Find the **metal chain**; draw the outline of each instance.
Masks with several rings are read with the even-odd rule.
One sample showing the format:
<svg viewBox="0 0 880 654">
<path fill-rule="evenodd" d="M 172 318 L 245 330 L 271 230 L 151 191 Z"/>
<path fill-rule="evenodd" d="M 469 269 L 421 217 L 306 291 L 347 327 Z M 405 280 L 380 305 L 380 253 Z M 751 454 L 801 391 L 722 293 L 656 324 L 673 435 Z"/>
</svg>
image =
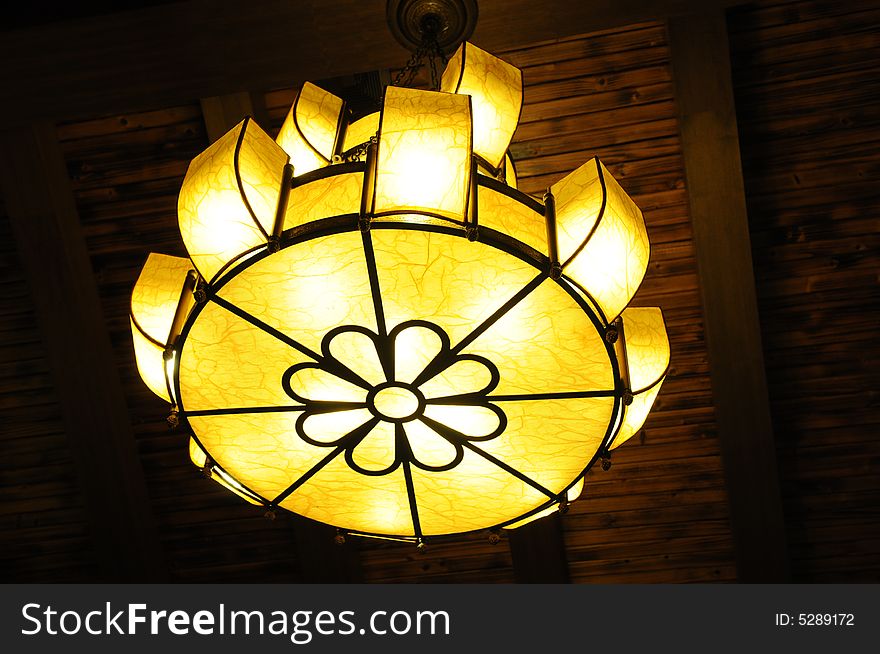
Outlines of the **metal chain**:
<svg viewBox="0 0 880 654">
<path fill-rule="evenodd" d="M 437 64 L 438 58 L 445 67 L 448 62 L 448 58 L 439 44 L 435 34 L 427 33 L 424 38 L 422 43 L 413 53 L 403 68 L 397 74 L 391 83 L 392 86 L 401 86 L 406 87 L 412 84 L 418 72 L 425 64 L 426 58 L 429 68 L 431 86 L 433 90 L 440 90 L 440 74 Z M 377 143 L 378 139 L 377 135 L 372 135 L 370 140 L 334 158 L 334 163 L 361 161 L 365 159 L 368 148 L 373 143 Z"/>
<path fill-rule="evenodd" d="M 444 66 L 448 63 L 448 59 L 440 46 L 434 33 L 426 33 L 421 45 L 416 49 L 404 67 L 398 73 L 392 82 L 392 86 L 407 86 L 411 85 L 417 73 L 425 64 L 425 58 L 429 66 L 431 86 L 433 90 L 439 90 L 440 84 L 440 75 L 436 60 L 439 58 Z"/>
</svg>

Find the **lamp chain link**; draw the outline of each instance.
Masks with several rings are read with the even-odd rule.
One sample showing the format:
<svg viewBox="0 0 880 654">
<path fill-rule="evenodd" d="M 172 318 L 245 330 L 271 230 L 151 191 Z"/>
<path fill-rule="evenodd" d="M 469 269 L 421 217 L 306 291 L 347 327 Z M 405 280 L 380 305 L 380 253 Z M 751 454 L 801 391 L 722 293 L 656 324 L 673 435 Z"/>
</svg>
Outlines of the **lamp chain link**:
<svg viewBox="0 0 880 654">
<path fill-rule="evenodd" d="M 403 69 L 399 71 L 392 82 L 392 86 L 410 86 L 414 80 L 417 73 L 425 64 L 426 58 L 429 69 L 431 86 L 432 90 L 439 90 L 440 84 L 440 74 L 437 62 L 438 58 L 444 66 L 448 63 L 448 59 L 438 41 L 436 30 L 427 28 L 424 33 L 421 45 L 415 50 Z"/>
</svg>

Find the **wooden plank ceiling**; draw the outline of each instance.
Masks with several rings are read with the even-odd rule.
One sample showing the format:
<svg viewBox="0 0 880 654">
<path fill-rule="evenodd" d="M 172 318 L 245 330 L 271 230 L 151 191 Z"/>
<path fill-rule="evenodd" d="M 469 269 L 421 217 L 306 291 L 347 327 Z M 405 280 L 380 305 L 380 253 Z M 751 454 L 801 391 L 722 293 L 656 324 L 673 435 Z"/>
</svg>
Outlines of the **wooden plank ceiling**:
<svg viewBox="0 0 880 654">
<path fill-rule="evenodd" d="M 795 580 L 880 579 L 878 524 L 876 326 L 878 322 L 877 164 L 869 155 L 880 139 L 877 75 L 876 3 L 764 2 L 730 14 L 730 40 L 762 332 Z M 512 149 L 523 189 L 536 194 L 596 153 L 643 209 L 652 245 L 652 264 L 635 304 L 663 306 L 672 343 L 672 369 L 643 433 L 615 452 L 613 468 L 589 474 L 585 495 L 561 521 L 569 574 L 573 582 L 629 582 L 734 581 L 736 570 L 715 415 L 665 24 L 651 21 L 580 35 L 493 49 L 525 71 L 526 103 Z M 71 115 L 57 127 L 147 482 L 152 509 L 172 579 L 180 581 L 300 581 L 307 578 L 282 515 L 275 522 L 198 474 L 186 457 L 186 435 L 165 425 L 166 405 L 146 391 L 135 370 L 127 319 L 129 293 L 148 251 L 184 255 L 176 222 L 176 196 L 189 161 L 209 144 L 198 96 L 241 89 L 206 87 L 170 102 L 138 96 L 143 112 L 105 114 L 87 100 L 71 103 Z M 0 567 L 4 580 L 89 580 L 94 574 L 93 548 L 66 437 L 62 433 L 59 404 L 36 328 L 34 310 L 4 214 L 0 216 L 0 264 L 3 268 L 0 376 L 4 458 L 0 465 L 0 526 L 5 527 Z M 374 582 L 511 582 L 515 577 L 508 539 L 494 545 L 477 535 L 444 540 L 419 553 L 413 548 L 367 540 L 357 542 L 364 580 Z M 270 133 L 278 127 L 296 92 L 289 88 L 249 89 L 264 100 Z"/>
<path fill-rule="evenodd" d="M 772 2 L 732 11 L 728 20 L 756 281 L 793 579 L 852 582 L 880 580 L 880 409 L 880 360 L 877 333 L 880 318 L 880 170 L 880 2 Z"/>
</svg>

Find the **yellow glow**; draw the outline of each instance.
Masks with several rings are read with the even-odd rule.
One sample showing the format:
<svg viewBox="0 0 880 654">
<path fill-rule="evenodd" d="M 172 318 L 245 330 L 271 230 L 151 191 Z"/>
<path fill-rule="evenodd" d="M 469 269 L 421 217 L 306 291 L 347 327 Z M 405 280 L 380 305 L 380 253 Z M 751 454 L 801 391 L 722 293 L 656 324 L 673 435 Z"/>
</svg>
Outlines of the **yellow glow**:
<svg viewBox="0 0 880 654">
<path fill-rule="evenodd" d="M 394 463 L 396 453 L 395 440 L 395 426 L 391 423 L 383 421 L 376 425 L 354 450 L 352 459 L 356 464 L 369 471 L 378 471 L 385 470 Z"/>
<path fill-rule="evenodd" d="M 481 225 L 509 235 L 530 246 L 542 254 L 547 254 L 546 223 L 543 214 L 537 212 L 528 206 L 506 195 L 487 187 L 478 187 L 478 220 Z"/>
<path fill-rule="evenodd" d="M 360 209 L 363 180 L 363 172 L 354 172 L 321 179 L 295 187 L 290 192 L 286 211 L 284 228 L 288 229 L 324 218 L 349 214 L 358 214 Z"/>
<path fill-rule="evenodd" d="M 496 169 L 500 166 L 517 126 L 523 97 L 521 71 L 515 67 L 465 41 L 449 60 L 441 79 L 441 90 L 471 96 L 473 109 L 474 139 L 474 152 Z"/>
<path fill-rule="evenodd" d="M 226 264 L 249 249 L 267 242 L 266 234 L 271 233 L 276 211 L 282 171 L 289 157 L 253 121 L 246 119 L 192 161 L 185 177 L 179 197 L 178 212 L 181 234 L 191 259 L 202 276 L 210 280 Z"/>
<path fill-rule="evenodd" d="M 547 280 L 496 322 L 463 351 L 467 353 L 485 356 L 497 366 L 501 374 L 497 393 L 536 393 L 607 390 L 614 388 L 607 351 L 603 341 L 584 313 L 555 282 Z"/>
<path fill-rule="evenodd" d="M 487 407 L 469 405 L 428 405 L 424 413 L 427 417 L 468 436 L 479 437 L 492 433 L 500 424 L 499 416 Z"/>
<path fill-rule="evenodd" d="M 206 416 L 188 416 L 188 422 L 214 460 L 233 477 L 262 496 L 271 499 L 278 495 L 327 455 L 330 449 L 316 447 L 308 444 L 297 435 L 295 425 L 299 413 L 270 413 Z M 332 441 L 328 434 L 324 441 Z M 317 432 L 311 428 L 309 433 Z"/>
<path fill-rule="evenodd" d="M 629 381 L 633 392 L 637 394 L 654 384 L 665 372 L 669 364 L 670 356 L 670 346 L 661 309 L 657 307 L 628 307 L 622 314 L 626 353 L 629 375 Z"/>
<path fill-rule="evenodd" d="M 167 344 L 174 317 L 188 272 L 193 268 L 189 259 L 154 253 L 150 253 L 134 287 L 131 300 L 131 315 L 147 336 L 163 344 Z"/>
<path fill-rule="evenodd" d="M 325 443 L 333 443 L 370 420 L 373 416 L 368 409 L 361 408 L 343 411 L 313 414 L 306 416 L 303 425 L 304 431 L 315 441 Z"/>
<path fill-rule="evenodd" d="M 255 505 L 260 505 L 263 503 L 250 495 L 244 487 L 236 480 L 223 470 L 215 467 L 212 471 L 212 477 L 217 483 L 231 491 L 248 502 Z"/>
<path fill-rule="evenodd" d="M 559 504 L 554 504 L 528 517 L 510 524 L 504 527 L 505 529 L 512 530 L 526 525 L 551 515 L 559 510 Z M 566 498 L 568 502 L 573 502 L 581 495 L 584 485 L 584 479 L 582 476 L 575 485 L 567 491 Z"/>
<path fill-rule="evenodd" d="M 316 520 L 332 524 L 344 529 L 399 535 L 413 535 L 414 531 L 406 488 L 406 484 L 402 468 L 383 476 L 367 477 L 351 469 L 340 455 L 319 471 L 295 492 L 282 502 L 281 506 Z M 375 452 L 365 452 L 386 462 L 388 452 L 381 449 L 381 435 L 372 443 L 380 445 Z M 358 463 L 368 463 L 362 459 Z M 383 466 L 369 466 L 378 468 Z"/>
<path fill-rule="evenodd" d="M 568 502 L 574 502 L 580 497 L 583 492 L 585 481 L 584 477 L 582 477 L 566 492 L 566 498 Z"/>
<path fill-rule="evenodd" d="M 343 109 L 343 101 L 334 95 L 306 81 L 300 91 L 280 130 L 276 140 L 278 144 L 288 154 L 296 176 L 328 165 L 332 157 Z"/>
<path fill-rule="evenodd" d="M 469 98 L 459 95 L 388 86 L 385 96 L 379 145 L 374 203 L 375 214 L 390 213 L 425 212 L 458 220 L 464 220 L 469 192 L 471 164 L 471 120 Z"/>
<path fill-rule="evenodd" d="M 363 117 L 349 124 L 346 129 L 342 149 L 343 152 L 347 151 L 354 147 L 365 143 L 378 133 L 380 117 L 380 112 L 374 112 Z"/>
<path fill-rule="evenodd" d="M 377 412 L 382 416 L 386 416 L 393 419 L 400 419 L 407 418 L 415 414 L 419 407 L 419 400 L 412 391 L 404 387 L 394 386 L 390 386 L 382 389 L 377 393 L 373 399 L 373 403 Z"/>
<path fill-rule="evenodd" d="M 152 392 L 161 398 L 170 403 L 171 399 L 167 390 L 165 376 L 165 362 L 163 358 L 164 348 L 157 345 L 146 338 L 136 326 L 134 322 L 130 320 L 137 369 L 143 381 Z"/>
<path fill-rule="evenodd" d="M 362 240 L 358 232 L 315 239 L 281 251 L 254 264 L 223 287 L 219 293 L 225 299 L 299 341 L 304 345 L 315 350 L 320 349 L 322 339 L 329 330 L 342 324 L 363 326 L 375 332 L 377 328 Z"/>
<path fill-rule="evenodd" d="M 192 161 L 179 196 L 180 228 L 190 259 L 151 254 L 132 293 L 132 330 L 137 367 L 149 389 L 177 404 L 199 442 L 191 438 L 188 452 L 196 467 L 211 463 L 215 481 L 253 504 L 274 503 L 309 518 L 349 530 L 397 536 L 434 535 L 483 529 L 506 523 L 513 529 L 557 511 L 556 498 L 574 501 L 583 493 L 585 468 L 603 446 L 609 429 L 619 425 L 613 448 L 639 431 L 656 399 L 669 363 L 669 341 L 659 308 L 626 308 L 646 272 L 649 242 L 640 211 L 596 158 L 553 185 L 562 280 L 549 277 L 546 218 L 515 193 L 512 197 L 470 179 L 474 169 L 517 186 L 509 148 L 523 99 L 520 71 L 470 44 L 461 46 L 444 72 L 441 92 L 388 87 L 382 111 L 351 122 L 340 98 L 305 83 L 275 142 L 247 119 Z M 188 271 L 194 267 L 215 288 L 189 318 L 183 341 L 167 362 L 163 356 Z M 282 172 L 289 156 L 298 175 L 327 166 L 322 179 L 294 179 L 288 198 L 279 250 L 272 239 Z M 366 173 L 330 164 L 335 155 L 367 143 L 378 130 L 376 156 Z M 618 364 L 634 395 L 631 405 L 620 407 L 613 367 Z M 605 341 L 603 325 L 621 314 L 624 339 L 613 348 Z M 166 384 L 178 368 L 180 398 L 170 397 Z M 462 227 L 476 215 L 480 229 L 475 242 Z"/>
<path fill-rule="evenodd" d="M 410 446 L 416 459 L 427 466 L 445 466 L 454 460 L 456 453 L 454 446 L 420 420 L 414 420 L 405 424 L 404 429 Z"/>
<path fill-rule="evenodd" d="M 612 444 L 610 449 L 615 449 L 621 445 L 637 433 L 643 425 L 654 403 L 662 385 L 664 377 L 654 386 L 640 394 L 635 395 L 632 404 L 624 409 L 624 417 L 619 431 Z"/>
<path fill-rule="evenodd" d="M 629 302 L 639 286 L 647 268 L 649 255 L 649 242 L 641 212 L 601 163 L 596 159 L 572 173 L 551 188 L 555 197 L 560 262 L 564 263 L 564 273 L 584 288 L 602 309 L 608 322 L 613 320 Z"/>
<path fill-rule="evenodd" d="M 537 271 L 532 266 L 489 246 L 446 234 L 404 230 L 373 230 L 372 235 L 380 285 L 383 290 L 383 306 L 388 329 L 408 320 L 421 319 L 429 320 L 443 328 L 455 344 L 463 338 L 533 279 Z M 398 381 L 410 381 L 404 377 L 397 376 Z M 414 351 L 426 352 L 420 348 Z"/>
<path fill-rule="evenodd" d="M 459 360 L 444 370 L 420 385 L 419 389 L 426 398 L 439 398 L 471 392 L 478 392 L 489 385 L 491 381 L 491 374 L 489 368 L 482 363 L 470 360 Z"/>
<path fill-rule="evenodd" d="M 207 459 L 207 455 L 198 444 L 195 439 L 191 438 L 189 440 L 189 453 L 191 461 L 196 467 L 201 468 L 205 466 Z"/>
<path fill-rule="evenodd" d="M 513 188 L 517 188 L 517 178 L 514 163 L 509 153 L 505 156 L 505 180 L 508 186 Z"/>
<path fill-rule="evenodd" d="M 510 530 L 516 529 L 546 517 L 558 511 L 558 504 L 554 504 L 528 517 L 505 526 L 504 528 Z"/>
<path fill-rule="evenodd" d="M 187 410 L 209 410 L 221 408 L 274 406 L 298 404 L 281 388 L 280 380 L 288 368 L 294 364 L 309 362 L 311 359 L 214 303 L 208 303 L 198 317 L 184 342 L 180 358 L 179 375 L 183 407 Z"/>
</svg>

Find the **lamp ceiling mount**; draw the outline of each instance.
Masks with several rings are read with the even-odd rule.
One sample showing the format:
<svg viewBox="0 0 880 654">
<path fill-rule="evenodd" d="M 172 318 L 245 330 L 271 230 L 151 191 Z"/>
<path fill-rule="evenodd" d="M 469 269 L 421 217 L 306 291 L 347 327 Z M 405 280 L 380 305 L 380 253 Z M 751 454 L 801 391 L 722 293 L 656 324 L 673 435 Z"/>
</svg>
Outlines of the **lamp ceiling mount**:
<svg viewBox="0 0 880 654">
<path fill-rule="evenodd" d="M 473 33 L 478 17 L 478 9 L 476 0 L 388 0 L 386 14 L 389 27 L 396 40 L 410 51 L 416 51 L 428 40 L 435 41 L 444 52 L 450 52 Z"/>
</svg>

